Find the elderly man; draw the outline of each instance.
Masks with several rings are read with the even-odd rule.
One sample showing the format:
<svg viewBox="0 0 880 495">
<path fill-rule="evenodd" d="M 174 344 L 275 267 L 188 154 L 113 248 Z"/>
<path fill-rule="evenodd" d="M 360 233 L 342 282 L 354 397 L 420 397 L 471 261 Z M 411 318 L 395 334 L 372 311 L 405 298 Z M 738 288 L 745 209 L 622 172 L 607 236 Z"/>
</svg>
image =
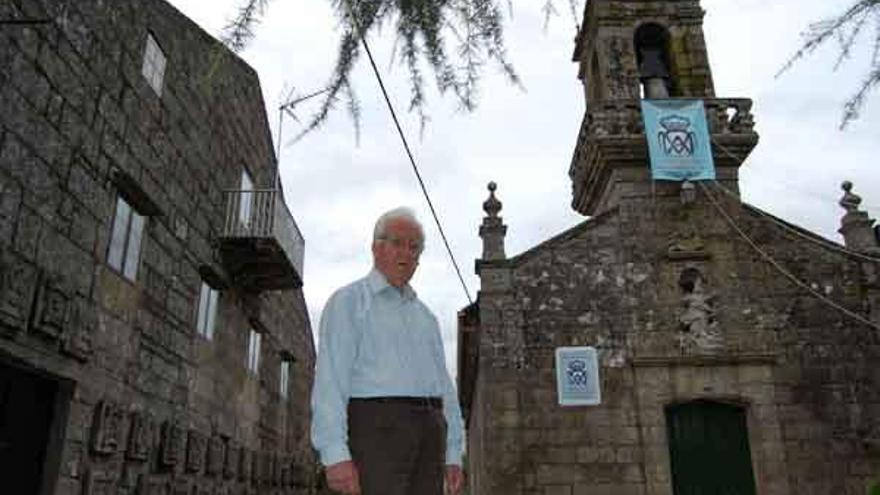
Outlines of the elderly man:
<svg viewBox="0 0 880 495">
<path fill-rule="evenodd" d="M 458 494 L 462 485 L 462 420 L 456 394 L 446 368 L 438 321 L 408 284 L 416 269 L 424 244 L 423 228 L 408 208 L 397 208 L 382 215 L 375 224 L 372 247 L 374 268 L 368 275 L 336 291 L 327 302 L 321 317 L 319 350 L 312 399 L 312 441 L 321 458 L 330 488 L 345 494 L 384 495 L 443 495 L 444 480 L 447 493 Z"/>
</svg>

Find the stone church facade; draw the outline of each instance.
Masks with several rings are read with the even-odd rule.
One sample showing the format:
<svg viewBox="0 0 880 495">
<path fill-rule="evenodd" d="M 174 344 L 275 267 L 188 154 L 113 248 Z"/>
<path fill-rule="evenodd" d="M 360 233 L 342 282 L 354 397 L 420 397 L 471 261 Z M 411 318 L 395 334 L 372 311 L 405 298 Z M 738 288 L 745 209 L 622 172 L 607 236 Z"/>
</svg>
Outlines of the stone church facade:
<svg viewBox="0 0 880 495">
<path fill-rule="evenodd" d="M 482 284 L 477 302 L 459 313 L 459 391 L 467 423 L 469 488 L 471 495 L 503 495 L 863 494 L 880 472 L 880 243 L 851 183 L 844 184 L 841 229 L 843 247 L 740 201 L 737 170 L 758 141 L 748 99 L 715 97 L 702 28 L 703 12 L 697 0 L 651 1 L 590 0 L 573 54 L 585 89 L 587 108 L 571 163 L 572 207 L 590 219 L 514 257 L 504 253 L 505 230 L 494 183 L 484 207 L 487 214 L 479 230 L 485 248 L 476 266 Z M 652 182 L 639 100 L 658 91 L 670 97 L 704 98 L 718 180 L 696 183 Z M 567 346 L 592 346 L 598 350 L 601 402 L 598 406 L 562 407 L 557 402 L 554 349 Z"/>
<path fill-rule="evenodd" d="M 314 493 L 315 461 L 308 439 L 310 390 L 315 352 L 302 286 L 304 242 L 277 186 L 277 165 L 257 74 L 241 60 L 163 0 L 7 0 L 0 3 L 0 467 L 3 493 L 22 495 L 214 495 Z"/>
</svg>

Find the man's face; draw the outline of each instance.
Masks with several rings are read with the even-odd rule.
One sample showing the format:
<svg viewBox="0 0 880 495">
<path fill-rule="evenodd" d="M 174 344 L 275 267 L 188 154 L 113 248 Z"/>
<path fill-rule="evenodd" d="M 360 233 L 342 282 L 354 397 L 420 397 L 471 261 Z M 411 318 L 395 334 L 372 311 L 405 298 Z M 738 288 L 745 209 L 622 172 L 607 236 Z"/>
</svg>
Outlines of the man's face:
<svg viewBox="0 0 880 495">
<path fill-rule="evenodd" d="M 379 239 L 373 242 L 372 247 L 375 267 L 385 276 L 389 284 L 399 288 L 404 287 L 412 277 L 417 267 L 422 247 L 422 241 L 418 227 L 407 219 L 393 219 L 387 223 L 383 239 Z"/>
</svg>

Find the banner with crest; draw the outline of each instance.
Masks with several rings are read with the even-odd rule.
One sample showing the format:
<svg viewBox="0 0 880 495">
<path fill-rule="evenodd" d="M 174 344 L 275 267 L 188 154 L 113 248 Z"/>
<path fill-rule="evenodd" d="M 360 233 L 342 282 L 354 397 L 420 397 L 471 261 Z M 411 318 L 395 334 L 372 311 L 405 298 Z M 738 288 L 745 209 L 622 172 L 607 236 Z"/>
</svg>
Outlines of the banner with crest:
<svg viewBox="0 0 880 495">
<path fill-rule="evenodd" d="M 683 181 L 688 180 L 715 180 L 715 170 L 703 100 L 671 99 L 669 100 L 642 100 L 641 104 L 646 138 L 647 137 L 651 164 L 652 176 L 655 180 Z"/>
<path fill-rule="evenodd" d="M 596 349 L 592 347 L 558 347 L 555 353 L 558 403 L 562 406 L 576 406 L 597 405 L 601 404 L 601 392 L 598 356 Z"/>
</svg>

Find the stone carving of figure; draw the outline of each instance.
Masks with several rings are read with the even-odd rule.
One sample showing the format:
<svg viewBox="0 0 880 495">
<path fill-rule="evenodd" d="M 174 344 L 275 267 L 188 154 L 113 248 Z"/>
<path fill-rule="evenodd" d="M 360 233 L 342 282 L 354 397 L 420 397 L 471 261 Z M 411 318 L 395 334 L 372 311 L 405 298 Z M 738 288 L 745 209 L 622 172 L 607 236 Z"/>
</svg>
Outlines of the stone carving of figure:
<svg viewBox="0 0 880 495">
<path fill-rule="evenodd" d="M 696 275 L 691 280 L 683 281 L 682 286 L 685 292 L 681 299 L 683 310 L 679 318 L 682 344 L 690 344 L 699 350 L 709 352 L 719 349 L 724 343 L 715 319 L 714 296 L 706 292 L 702 276 L 695 269 Z"/>
</svg>

